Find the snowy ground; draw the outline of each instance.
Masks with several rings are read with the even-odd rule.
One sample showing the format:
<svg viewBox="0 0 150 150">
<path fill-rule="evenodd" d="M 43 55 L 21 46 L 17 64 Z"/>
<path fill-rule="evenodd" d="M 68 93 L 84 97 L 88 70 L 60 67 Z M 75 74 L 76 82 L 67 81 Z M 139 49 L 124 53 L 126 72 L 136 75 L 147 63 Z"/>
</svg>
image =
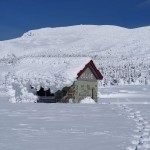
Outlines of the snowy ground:
<svg viewBox="0 0 150 150">
<path fill-rule="evenodd" d="M 150 113 L 149 104 L 135 104 L 136 100 L 135 94 L 134 97 L 130 96 L 131 91 L 137 92 L 146 96 L 146 97 L 136 99 L 141 102 L 145 101 L 147 102 L 150 100 L 148 97 L 150 88 L 145 86 L 122 86 L 120 87 L 115 87 L 101 88 L 101 93 L 102 97 L 99 101 L 100 104 L 35 104 L 18 104 L 20 103 L 15 104 L 9 103 L 7 96 L 4 89 L 0 88 L 0 150 L 34 150 L 32 149 L 40 150 L 60 150 L 58 149 L 65 150 L 85 150 L 95 150 L 99 149 L 106 150 L 123 150 L 127 149 L 132 150 L 136 150 L 136 147 L 147 150 L 150 146 L 150 135 L 149 137 L 150 129 Z M 130 104 L 124 104 L 122 101 L 127 99 L 130 100 Z M 110 101 L 112 101 L 116 104 L 111 104 Z M 124 94 L 122 97 L 122 93 Z"/>
<path fill-rule="evenodd" d="M 115 86 L 101 87 L 100 91 L 100 95 L 101 101 L 100 99 L 99 103 L 107 103 L 116 104 L 121 102 L 125 104 L 150 104 L 150 86 L 148 85 L 135 85 L 137 86 L 131 85 L 128 85 L 124 86 Z"/>
<path fill-rule="evenodd" d="M 47 150 L 49 149 L 54 150 L 65 149 L 63 150 L 71 149 L 75 150 L 77 149 L 84 150 L 82 149 L 96 150 L 100 148 L 104 150 L 123 150 L 128 145 L 130 145 L 131 133 L 134 127 L 134 122 L 126 117 L 121 115 L 121 111 L 118 110 L 118 106 L 105 105 L 93 104 L 94 105 L 86 104 L 28 104 L 14 104 L 8 103 L 7 98 L 3 92 L 0 99 L 0 125 L 0 149 L 5 150 L 12 150 L 12 148 L 16 150 L 27 150 L 25 149 L 32 150 L 34 149 L 39 150 Z M 128 127 L 131 126 L 130 130 Z"/>
<path fill-rule="evenodd" d="M 123 114 L 125 112 L 128 117 L 136 123 L 134 131 L 133 138 L 131 141 L 131 146 L 130 146 L 126 149 L 131 150 L 145 150 L 150 149 L 150 108 L 150 86 L 134 86 L 128 85 L 130 86 L 120 86 L 106 87 L 101 89 L 101 95 L 100 93 L 101 100 L 99 100 L 99 103 L 104 104 L 108 104 L 112 105 L 116 104 L 123 110 Z"/>
</svg>

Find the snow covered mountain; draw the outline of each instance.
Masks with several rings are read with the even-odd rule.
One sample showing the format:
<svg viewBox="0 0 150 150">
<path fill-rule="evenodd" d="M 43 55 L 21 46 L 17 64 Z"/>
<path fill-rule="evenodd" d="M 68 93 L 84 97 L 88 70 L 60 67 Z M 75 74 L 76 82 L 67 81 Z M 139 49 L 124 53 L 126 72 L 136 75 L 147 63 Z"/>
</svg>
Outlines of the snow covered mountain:
<svg viewBox="0 0 150 150">
<path fill-rule="evenodd" d="M 125 84 L 135 83 L 140 84 L 150 84 L 150 26 L 146 27 L 139 28 L 133 29 L 128 29 L 120 27 L 104 25 L 105 26 L 87 25 L 79 25 L 77 26 L 64 27 L 54 28 L 46 28 L 35 30 L 30 31 L 24 34 L 19 38 L 0 42 L 0 62 L 7 62 L 11 63 L 19 59 L 26 57 L 51 57 L 57 56 L 62 57 L 67 56 L 71 57 L 74 56 L 80 57 L 82 56 L 87 57 L 92 57 L 97 64 L 98 68 L 100 69 L 104 76 L 104 84 L 114 84 L 118 83 Z"/>
<path fill-rule="evenodd" d="M 132 57 L 136 56 L 145 57 L 150 57 L 150 26 L 146 27 L 139 28 L 133 29 L 128 29 L 120 27 L 114 26 L 107 26 L 85 25 L 79 25 L 77 26 L 64 27 L 54 28 L 46 28 L 35 30 L 30 31 L 26 33 L 21 37 L 16 39 L 5 41 L 0 41 L 0 50 L 1 54 L 0 58 L 6 57 L 13 54 L 18 57 L 21 56 L 31 56 L 65 55 L 89 55 L 94 56 L 92 55 L 97 55 L 101 57 L 111 57 L 109 58 L 116 57 Z"/>
</svg>

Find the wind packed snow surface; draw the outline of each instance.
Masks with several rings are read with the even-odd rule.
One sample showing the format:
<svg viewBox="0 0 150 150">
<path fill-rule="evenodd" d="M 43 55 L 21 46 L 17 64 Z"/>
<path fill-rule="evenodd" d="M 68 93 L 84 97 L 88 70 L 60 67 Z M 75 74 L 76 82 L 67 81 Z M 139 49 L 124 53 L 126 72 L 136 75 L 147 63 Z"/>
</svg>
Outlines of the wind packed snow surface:
<svg viewBox="0 0 150 150">
<path fill-rule="evenodd" d="M 46 89 L 50 88 L 51 92 L 55 92 L 62 89 L 63 87 L 70 86 L 72 85 L 74 81 L 76 81 L 78 72 L 83 69 L 87 63 L 89 63 L 91 59 L 86 57 L 51 57 L 47 58 L 39 57 L 37 58 L 26 58 L 22 59 L 17 63 L 13 69 L 15 71 L 8 74 L 8 75 L 6 79 L 7 83 L 7 89 L 10 97 L 10 101 L 13 102 L 36 102 L 37 97 L 33 94 L 31 90 L 31 86 L 38 90 L 42 87 Z"/>
</svg>

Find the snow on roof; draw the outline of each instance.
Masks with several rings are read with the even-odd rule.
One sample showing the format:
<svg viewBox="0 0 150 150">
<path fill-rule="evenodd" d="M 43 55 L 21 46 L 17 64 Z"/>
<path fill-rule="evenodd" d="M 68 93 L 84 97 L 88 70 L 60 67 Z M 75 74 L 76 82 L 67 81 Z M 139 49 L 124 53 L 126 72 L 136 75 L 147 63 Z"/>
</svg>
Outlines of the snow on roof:
<svg viewBox="0 0 150 150">
<path fill-rule="evenodd" d="M 73 83 L 77 78 L 77 76 L 78 72 L 84 68 L 86 64 L 90 62 L 91 58 L 85 57 L 46 57 L 48 58 L 42 57 L 35 57 L 33 58 L 25 58 L 21 60 L 20 61 L 15 67 L 15 76 L 17 79 L 17 80 L 22 82 L 23 83 L 28 83 L 34 87 L 38 89 L 37 90 L 41 87 L 40 86 L 44 87 L 45 89 L 50 88 L 52 92 L 56 92 L 57 90 L 61 90 L 63 87 L 72 85 Z"/>
</svg>

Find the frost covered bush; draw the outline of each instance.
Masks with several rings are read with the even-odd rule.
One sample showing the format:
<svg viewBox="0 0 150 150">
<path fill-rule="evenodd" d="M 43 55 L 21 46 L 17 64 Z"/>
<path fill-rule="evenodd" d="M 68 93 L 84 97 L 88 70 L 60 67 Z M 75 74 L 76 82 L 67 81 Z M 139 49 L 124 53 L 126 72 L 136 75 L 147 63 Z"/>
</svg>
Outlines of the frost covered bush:
<svg viewBox="0 0 150 150">
<path fill-rule="evenodd" d="M 8 74 L 8 76 L 6 78 L 6 86 L 7 92 L 9 96 L 9 101 L 13 103 L 20 102 L 36 102 L 37 100 L 37 96 L 36 96 L 30 91 L 28 87 L 29 87 L 28 82 L 26 83 L 23 79 L 22 81 L 16 78 L 14 74 Z"/>
<path fill-rule="evenodd" d="M 102 80 L 102 85 L 106 86 L 109 85 L 150 85 L 150 59 L 146 58 L 143 58 L 135 57 L 131 59 L 132 58 L 127 58 L 124 60 L 123 60 L 120 58 L 114 58 L 112 63 L 109 58 L 104 61 L 103 58 L 97 57 L 96 59 L 97 65 L 99 69 L 102 73 L 104 77 L 103 82 Z"/>
<path fill-rule="evenodd" d="M 36 102 L 37 100 L 37 96 L 32 93 L 30 93 L 28 92 L 26 87 L 24 87 L 21 89 L 21 93 L 20 100 L 22 102 Z"/>
<path fill-rule="evenodd" d="M 15 96 L 16 92 L 15 91 L 11 85 L 9 85 L 8 87 L 7 85 L 7 90 L 9 97 L 9 101 L 13 103 L 17 102 L 16 101 L 16 97 Z"/>
<path fill-rule="evenodd" d="M 18 58 L 13 54 L 8 54 L 6 55 L 2 58 L 0 60 L 0 64 L 15 64 L 18 60 Z"/>
</svg>

